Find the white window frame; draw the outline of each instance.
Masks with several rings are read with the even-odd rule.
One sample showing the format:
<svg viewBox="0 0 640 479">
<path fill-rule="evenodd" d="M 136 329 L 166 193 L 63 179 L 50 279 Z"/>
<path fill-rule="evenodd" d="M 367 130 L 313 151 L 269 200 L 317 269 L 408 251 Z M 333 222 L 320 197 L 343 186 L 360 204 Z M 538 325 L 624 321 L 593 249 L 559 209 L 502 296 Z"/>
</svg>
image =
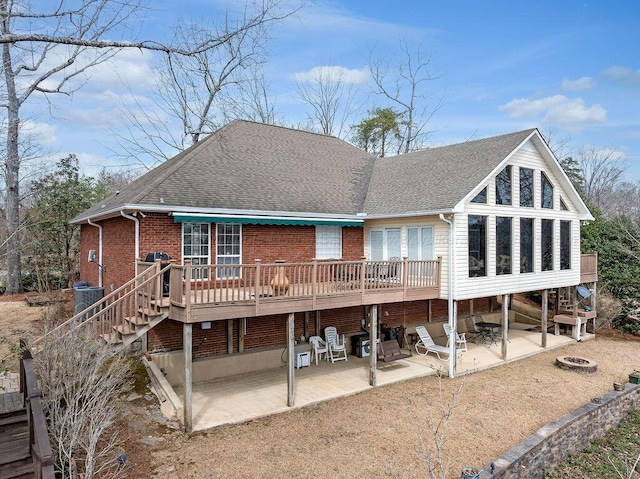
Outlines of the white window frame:
<svg viewBox="0 0 640 479">
<path fill-rule="evenodd" d="M 409 260 L 431 260 L 435 259 L 434 254 L 434 226 L 424 226 L 411 226 L 407 227 L 406 237 L 407 245 L 407 255 Z M 410 238 L 410 230 L 418 230 L 418 258 L 412 258 L 409 244 Z M 427 254 L 431 257 L 423 258 L 423 249 L 422 247 L 423 237 L 425 230 L 429 230 L 431 235 L 431 239 L 430 250 Z"/>
<path fill-rule="evenodd" d="M 378 261 L 385 261 L 389 260 L 388 235 L 390 231 L 395 231 L 399 232 L 400 236 L 400 254 L 398 255 L 398 259 L 401 259 L 402 249 L 402 229 L 399 227 L 392 227 L 390 228 L 371 228 L 369 231 L 369 245 L 368 252 L 369 260 Z M 372 259 L 372 251 L 371 244 L 372 246 L 371 235 L 375 232 L 382 232 L 383 236 L 383 259 Z"/>
<path fill-rule="evenodd" d="M 342 237 L 343 235 L 341 226 L 318 225 L 315 227 L 316 231 L 316 250 L 315 255 L 316 259 L 342 259 Z"/>
<path fill-rule="evenodd" d="M 242 224 L 238 223 L 216 223 L 216 230 L 215 244 L 216 250 L 216 266 L 237 265 L 242 264 Z M 218 254 L 218 249 L 220 245 L 218 240 L 220 232 L 220 227 L 238 226 L 238 254 Z M 220 274 L 223 269 L 216 267 L 217 274 L 216 272 L 217 279 L 223 279 L 236 278 L 240 276 L 240 268 L 234 268 L 236 273 L 232 276 L 222 275 Z M 224 258 L 237 258 L 237 262 L 229 263 L 219 261 Z M 235 246 L 232 242 L 231 247 Z"/>
<path fill-rule="evenodd" d="M 211 227 L 210 223 L 186 222 L 182 222 L 182 246 L 181 248 L 183 265 L 186 260 L 191 260 L 192 266 L 203 265 L 209 265 L 211 262 Z M 187 256 L 185 253 L 185 225 L 191 225 L 205 226 L 206 226 L 207 248 L 207 254 L 205 255 L 200 254 L 196 255 L 192 254 Z M 208 278 L 208 268 L 198 268 L 194 270 L 194 277 L 191 279 L 204 279 Z M 193 243 L 191 243 L 191 247 L 193 248 Z M 198 246 L 202 246 L 201 242 Z"/>
</svg>

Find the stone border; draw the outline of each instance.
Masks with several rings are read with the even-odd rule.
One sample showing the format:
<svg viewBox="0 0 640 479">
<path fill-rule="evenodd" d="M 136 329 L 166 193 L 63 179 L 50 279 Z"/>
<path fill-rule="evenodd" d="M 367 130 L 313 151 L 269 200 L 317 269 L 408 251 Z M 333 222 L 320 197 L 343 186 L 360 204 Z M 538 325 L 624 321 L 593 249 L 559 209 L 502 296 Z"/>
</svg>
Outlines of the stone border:
<svg viewBox="0 0 640 479">
<path fill-rule="evenodd" d="M 571 370 L 582 373 L 594 373 L 597 369 L 597 363 L 587 358 L 576 356 L 566 355 L 556 357 L 556 364 L 559 368 L 567 370 Z"/>
<path fill-rule="evenodd" d="M 546 425 L 488 465 L 480 471 L 479 479 L 496 479 L 543 478 L 546 472 L 563 461 L 569 456 L 586 448 L 594 439 L 602 437 L 609 430 L 618 426 L 621 420 L 629 411 L 640 407 L 640 384 L 626 383 L 624 391 L 611 391 L 597 398 L 566 415 Z"/>
</svg>

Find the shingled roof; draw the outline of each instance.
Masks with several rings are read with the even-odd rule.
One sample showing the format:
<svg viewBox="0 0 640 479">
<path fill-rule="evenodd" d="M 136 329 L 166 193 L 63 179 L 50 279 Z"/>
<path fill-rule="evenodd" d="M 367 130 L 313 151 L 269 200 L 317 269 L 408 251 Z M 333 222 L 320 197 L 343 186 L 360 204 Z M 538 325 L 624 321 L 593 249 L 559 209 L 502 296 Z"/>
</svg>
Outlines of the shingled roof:
<svg viewBox="0 0 640 479">
<path fill-rule="evenodd" d="M 205 139 L 145 174 L 119 192 L 76 217 L 74 224 L 116 215 L 122 210 L 173 211 L 200 213 L 218 210 L 294 214 L 353 216 L 363 212 L 373 216 L 449 211 L 481 182 L 535 130 L 531 129 L 500 136 L 448 146 L 428 149 L 394 157 L 376 158 L 337 138 L 288 128 L 236 120 Z"/>
<path fill-rule="evenodd" d="M 399 156 L 377 159 L 368 189 L 364 209 L 368 215 L 383 215 L 406 214 L 414 212 L 442 212 L 449 211 L 479 184 L 528 137 L 536 130 L 530 129 L 509 134 L 447 146 L 426 149 Z"/>
<path fill-rule="evenodd" d="M 135 206 L 164 211 L 173 208 L 183 211 L 201 211 L 215 209 L 274 212 L 289 212 L 336 215 L 355 215 L 363 210 L 366 190 L 375 159 L 367 153 L 335 137 L 246 121 L 236 120 L 138 179 L 119 192 L 74 219 L 78 223 L 94 216 L 108 215 L 122 208 Z"/>
</svg>

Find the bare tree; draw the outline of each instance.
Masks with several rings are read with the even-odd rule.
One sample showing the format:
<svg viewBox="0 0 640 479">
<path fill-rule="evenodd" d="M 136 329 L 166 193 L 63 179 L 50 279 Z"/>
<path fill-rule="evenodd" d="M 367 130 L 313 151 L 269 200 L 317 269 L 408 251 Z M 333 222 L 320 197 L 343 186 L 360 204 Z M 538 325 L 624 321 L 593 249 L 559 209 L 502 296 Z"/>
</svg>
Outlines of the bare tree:
<svg viewBox="0 0 640 479">
<path fill-rule="evenodd" d="M 121 394 L 130 388 L 130 370 L 128 360 L 122 355 L 114 355 L 107 345 L 91 339 L 95 336 L 77 330 L 61 338 L 53 339 L 46 336 L 42 349 L 36 356 L 34 364 L 43 396 L 43 406 L 49 422 L 49 432 L 56 456 L 56 467 L 62 478 L 71 478 L 71 459 L 77 460 L 82 466 L 86 479 L 97 477 L 104 478 L 124 477 L 126 472 L 118 461 L 118 452 L 121 445 L 114 423 L 116 415 L 115 402 Z"/>
<path fill-rule="evenodd" d="M 7 263 L 8 270 L 7 293 L 21 292 L 20 211 L 20 194 L 19 183 L 21 163 L 21 143 L 20 134 L 21 110 L 33 96 L 47 99 L 54 94 L 69 94 L 81 87 L 87 80 L 85 75 L 94 67 L 110 59 L 122 48 L 135 48 L 166 53 L 169 57 L 182 56 L 188 57 L 222 47 L 248 31 L 284 17 L 290 13 L 280 11 L 279 0 L 264 0 L 254 9 L 247 8 L 243 21 L 224 31 L 201 36 L 189 44 L 163 43 L 156 40 L 112 40 L 132 35 L 135 16 L 144 7 L 143 0 L 124 0 L 117 2 L 105 0 L 59 0 L 34 4 L 18 0 L 0 0 L 0 44 L 2 48 L 2 70 L 3 89 L 0 93 L 0 106 L 6 111 L 5 208 L 8 232 Z"/>
<path fill-rule="evenodd" d="M 244 119 L 266 124 L 277 125 L 284 125 L 284 120 L 278 116 L 276 104 L 271 93 L 271 84 L 264 72 L 262 64 L 255 64 L 243 69 L 240 73 L 241 77 L 233 89 L 223 93 L 221 106 L 225 123 L 235 119 Z"/>
<path fill-rule="evenodd" d="M 583 176 L 583 186 L 585 199 L 588 203 L 593 204 L 599 208 L 605 213 L 608 209 L 608 205 L 611 195 L 621 183 L 622 178 L 627 166 L 619 153 L 613 150 L 607 150 L 592 148 L 586 149 L 582 148 L 576 156 L 576 160 Z"/>
<path fill-rule="evenodd" d="M 397 153 L 407 153 L 423 146 L 429 133 L 426 129 L 428 123 L 443 104 L 442 98 L 435 98 L 427 88 L 428 83 L 438 78 L 430 69 L 431 65 L 431 57 L 424 52 L 423 45 L 418 45 L 414 50 L 409 44 L 407 40 L 400 40 L 400 54 L 394 60 L 384 57 L 377 56 L 371 51 L 369 61 L 369 69 L 376 86 L 375 93 L 384 96 L 396 106 L 399 114 L 403 116 L 401 139 Z"/>
<path fill-rule="evenodd" d="M 310 75 L 297 81 L 296 87 L 298 95 L 311 109 L 307 116 L 312 129 L 324 134 L 340 137 L 346 132 L 345 127 L 349 117 L 353 114 L 357 104 L 357 99 L 360 93 L 356 83 L 348 80 L 346 68 L 331 66 L 320 66 L 312 69 Z"/>
</svg>

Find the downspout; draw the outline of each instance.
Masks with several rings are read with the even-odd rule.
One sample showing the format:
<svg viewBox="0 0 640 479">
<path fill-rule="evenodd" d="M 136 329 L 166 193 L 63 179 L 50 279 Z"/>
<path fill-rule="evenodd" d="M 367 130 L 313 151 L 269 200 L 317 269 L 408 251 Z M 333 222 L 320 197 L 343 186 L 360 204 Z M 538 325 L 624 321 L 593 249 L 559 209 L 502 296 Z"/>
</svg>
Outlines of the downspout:
<svg viewBox="0 0 640 479">
<path fill-rule="evenodd" d="M 98 279 L 98 286 L 101 287 L 103 286 L 103 266 L 102 268 L 103 262 L 103 227 L 100 225 L 92 222 L 90 218 L 87 221 L 89 225 L 99 228 L 99 234 L 98 257 L 98 270 L 99 274 Z"/>
<path fill-rule="evenodd" d="M 125 214 L 123 211 L 120 211 L 121 216 L 125 218 L 129 219 L 135 222 L 135 241 L 134 262 L 135 262 L 140 258 L 139 249 L 139 219 L 133 216 Z"/>
<path fill-rule="evenodd" d="M 455 339 L 457 336 L 457 322 L 454 317 L 453 296 L 453 250 L 454 246 L 453 231 L 453 222 L 449 219 L 445 218 L 444 214 L 440 214 L 439 216 L 442 221 L 448 224 L 449 228 L 448 241 L 448 295 L 448 322 L 451 329 L 451 337 L 449 341 L 449 377 L 451 378 L 455 377 L 457 346 L 457 342 Z M 449 218 L 453 218 L 452 214 Z"/>
</svg>

